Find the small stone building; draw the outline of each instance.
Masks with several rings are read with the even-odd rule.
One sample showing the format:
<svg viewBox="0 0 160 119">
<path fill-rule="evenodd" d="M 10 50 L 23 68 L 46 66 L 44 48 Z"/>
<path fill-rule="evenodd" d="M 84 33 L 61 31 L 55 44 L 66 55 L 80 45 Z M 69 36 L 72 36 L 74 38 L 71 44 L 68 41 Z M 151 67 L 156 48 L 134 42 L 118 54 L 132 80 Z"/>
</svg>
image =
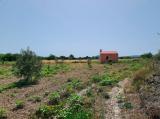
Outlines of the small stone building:
<svg viewBox="0 0 160 119">
<path fill-rule="evenodd" d="M 100 50 L 100 62 L 102 63 L 113 62 L 117 62 L 118 60 L 118 52 L 114 51 L 104 51 Z"/>
</svg>

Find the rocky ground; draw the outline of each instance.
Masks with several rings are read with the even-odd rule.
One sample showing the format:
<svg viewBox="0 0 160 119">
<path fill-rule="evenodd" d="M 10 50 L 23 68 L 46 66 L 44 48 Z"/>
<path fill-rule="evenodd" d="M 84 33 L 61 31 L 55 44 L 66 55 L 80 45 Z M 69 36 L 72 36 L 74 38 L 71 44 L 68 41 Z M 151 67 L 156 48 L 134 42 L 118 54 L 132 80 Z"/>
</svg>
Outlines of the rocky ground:
<svg viewBox="0 0 160 119">
<path fill-rule="evenodd" d="M 147 114 L 153 119 L 160 119 L 160 75 L 154 75 L 150 77 L 145 81 L 145 85 L 140 89 L 140 97 L 142 101 L 142 105 L 144 109 L 145 108 Z"/>
<path fill-rule="evenodd" d="M 141 102 L 142 104 L 139 94 L 136 92 L 126 92 L 126 91 L 128 88 L 128 86 L 131 86 L 131 80 L 130 80 L 126 78 L 125 80 L 119 82 L 118 85 L 112 88 L 111 92 L 109 92 L 110 98 L 111 99 L 106 100 L 105 105 L 105 119 L 149 119 L 149 118 L 145 113 L 144 107 L 143 109 L 141 106 Z"/>
</svg>

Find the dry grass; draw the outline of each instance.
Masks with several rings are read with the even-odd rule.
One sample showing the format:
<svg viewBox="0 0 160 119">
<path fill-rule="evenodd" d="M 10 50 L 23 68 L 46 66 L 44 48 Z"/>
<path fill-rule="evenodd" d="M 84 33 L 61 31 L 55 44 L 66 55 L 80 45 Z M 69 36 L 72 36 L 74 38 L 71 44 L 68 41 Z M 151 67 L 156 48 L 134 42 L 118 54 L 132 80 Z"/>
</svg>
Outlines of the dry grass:
<svg viewBox="0 0 160 119">
<path fill-rule="evenodd" d="M 59 63 L 87 63 L 87 60 L 58 60 L 57 62 Z M 56 62 L 55 60 L 43 60 L 42 62 L 45 64 L 55 64 Z M 98 60 L 92 60 L 93 63 L 98 63 Z"/>
</svg>

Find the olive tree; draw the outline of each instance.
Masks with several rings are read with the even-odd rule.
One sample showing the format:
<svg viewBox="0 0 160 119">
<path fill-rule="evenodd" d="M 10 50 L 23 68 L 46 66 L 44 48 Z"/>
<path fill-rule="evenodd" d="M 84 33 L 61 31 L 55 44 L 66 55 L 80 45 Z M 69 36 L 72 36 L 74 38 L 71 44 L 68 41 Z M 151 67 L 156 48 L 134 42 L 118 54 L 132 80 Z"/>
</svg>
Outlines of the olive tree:
<svg viewBox="0 0 160 119">
<path fill-rule="evenodd" d="M 37 57 L 35 53 L 28 48 L 25 50 L 22 49 L 18 58 L 14 66 L 13 67 L 13 71 L 16 76 L 25 80 L 26 81 L 30 82 L 35 81 L 40 78 L 42 64 L 41 60 Z"/>
</svg>

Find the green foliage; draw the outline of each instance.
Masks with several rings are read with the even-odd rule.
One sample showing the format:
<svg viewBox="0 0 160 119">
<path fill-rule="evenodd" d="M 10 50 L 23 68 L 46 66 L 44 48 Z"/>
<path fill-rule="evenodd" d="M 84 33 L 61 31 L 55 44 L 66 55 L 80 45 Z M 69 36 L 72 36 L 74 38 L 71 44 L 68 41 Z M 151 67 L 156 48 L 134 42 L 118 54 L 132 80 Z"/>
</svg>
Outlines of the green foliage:
<svg viewBox="0 0 160 119">
<path fill-rule="evenodd" d="M 79 80 L 75 78 L 74 78 L 70 80 L 72 81 L 67 84 L 69 85 L 74 89 L 82 89 L 83 87 L 82 82 Z"/>
<path fill-rule="evenodd" d="M 83 106 L 83 102 L 82 97 L 75 94 L 72 94 L 70 98 L 69 97 L 68 102 L 69 108 L 64 109 L 60 115 L 61 118 L 68 119 L 90 119 L 91 117 L 91 111 L 88 111 L 90 110 L 84 108 Z"/>
<path fill-rule="evenodd" d="M 108 74 L 106 72 L 106 74 L 101 76 L 96 74 L 96 76 L 95 74 L 92 78 L 92 82 L 97 83 L 98 83 L 102 86 L 112 85 L 118 82 L 118 81 Z"/>
<path fill-rule="evenodd" d="M 71 94 L 75 93 L 75 90 L 74 90 L 72 85 L 68 84 L 66 85 L 65 85 L 61 91 L 61 98 L 63 99 L 64 98 L 68 98 Z"/>
<path fill-rule="evenodd" d="M 42 76 L 49 77 L 49 76 L 53 76 L 53 75 L 58 73 L 59 72 L 65 72 L 69 70 L 70 69 L 69 65 L 65 64 L 56 64 L 54 65 L 45 65 L 42 67 L 42 71 L 41 72 Z"/>
<path fill-rule="evenodd" d="M 26 49 L 28 50 L 21 50 L 20 57 L 19 55 L 18 61 L 17 59 L 15 66 L 14 64 L 13 71 L 14 73 L 17 77 L 24 78 L 24 80 L 30 81 L 37 80 L 39 77 L 40 79 L 40 73 L 42 64 L 40 59 L 37 57 L 35 53 L 28 48 Z"/>
<path fill-rule="evenodd" d="M 101 81 L 102 80 L 102 76 L 101 76 L 97 74 L 92 77 L 92 82 L 97 83 Z"/>
<path fill-rule="evenodd" d="M 74 106 L 67 109 L 62 112 L 64 113 L 61 113 L 60 118 L 67 119 L 91 119 L 92 115 L 91 111 L 84 108 L 80 105 L 74 105 Z"/>
<path fill-rule="evenodd" d="M 108 75 L 104 75 L 102 80 L 100 81 L 100 85 L 103 86 L 112 85 L 118 82 L 117 80 L 112 78 L 112 77 Z"/>
<path fill-rule="evenodd" d="M 144 67 L 144 66 L 149 64 L 150 63 L 150 59 L 145 59 L 139 58 L 137 59 L 124 59 L 119 60 L 119 62 L 112 65 L 107 65 L 109 64 L 103 65 L 105 66 L 105 70 L 106 74 L 107 74 L 114 79 L 118 81 L 122 80 L 126 78 L 132 78 L 133 74 L 138 70 Z"/>
<path fill-rule="evenodd" d="M 125 103 L 122 103 L 120 107 L 123 109 L 133 109 L 133 107 L 132 103 L 128 102 L 123 102 Z"/>
<path fill-rule="evenodd" d="M 149 53 L 142 54 L 141 57 L 144 58 L 152 58 L 153 57 L 152 53 L 149 52 Z"/>
<path fill-rule="evenodd" d="M 38 118 L 39 119 L 39 118 L 44 119 L 54 119 L 54 117 L 58 115 L 60 111 L 61 109 L 62 111 L 62 106 L 61 105 L 57 105 L 51 106 L 43 105 L 45 106 L 40 106 L 38 110 L 36 111 L 36 115 Z"/>
<path fill-rule="evenodd" d="M 6 119 L 7 118 L 7 114 L 5 109 L 0 107 L 0 119 Z"/>
<path fill-rule="evenodd" d="M 92 88 L 90 88 L 86 91 L 86 95 L 89 97 L 93 96 L 93 93 Z"/>
<path fill-rule="evenodd" d="M 47 105 L 41 106 L 40 107 L 36 112 L 36 116 L 39 118 L 44 119 L 50 119 L 48 118 L 53 119 L 55 118 L 60 119 L 91 119 L 91 111 L 87 109 L 83 106 L 83 102 L 82 97 L 79 96 L 75 94 L 73 94 L 66 100 L 69 100 L 65 102 L 68 104 L 60 103 L 56 105 L 52 105 L 48 106 Z M 58 95 L 55 97 L 59 97 L 58 94 L 54 94 L 54 95 Z"/>
<path fill-rule="evenodd" d="M 8 53 L 6 54 L 0 54 L 0 60 L 2 63 L 3 64 L 5 63 L 3 62 L 10 61 L 16 61 L 18 59 L 19 55 L 20 54 L 14 54 Z"/>
<path fill-rule="evenodd" d="M 101 87 L 102 86 L 112 85 L 115 81 L 114 81 L 110 79 L 104 79 L 106 80 L 102 80 L 100 83 Z"/>
<path fill-rule="evenodd" d="M 51 54 L 47 57 L 45 58 L 48 60 L 55 60 L 56 58 L 56 56 L 52 54 Z"/>
<path fill-rule="evenodd" d="M 22 109 L 24 106 L 24 101 L 20 100 L 16 100 L 15 105 L 16 107 L 14 108 L 18 109 Z"/>
<path fill-rule="evenodd" d="M 54 105 L 57 104 L 55 105 L 59 104 L 60 98 L 60 94 L 58 92 L 54 92 L 50 94 L 49 99 L 49 103 L 50 105 Z"/>
<path fill-rule="evenodd" d="M 82 104 L 82 97 L 76 94 L 72 94 L 69 98 L 68 101 L 70 105 L 71 106 L 77 104 Z"/>
<path fill-rule="evenodd" d="M 0 76 L 1 80 L 3 78 L 8 78 L 13 76 L 11 67 L 7 66 L 9 67 L 0 65 Z"/>
</svg>

